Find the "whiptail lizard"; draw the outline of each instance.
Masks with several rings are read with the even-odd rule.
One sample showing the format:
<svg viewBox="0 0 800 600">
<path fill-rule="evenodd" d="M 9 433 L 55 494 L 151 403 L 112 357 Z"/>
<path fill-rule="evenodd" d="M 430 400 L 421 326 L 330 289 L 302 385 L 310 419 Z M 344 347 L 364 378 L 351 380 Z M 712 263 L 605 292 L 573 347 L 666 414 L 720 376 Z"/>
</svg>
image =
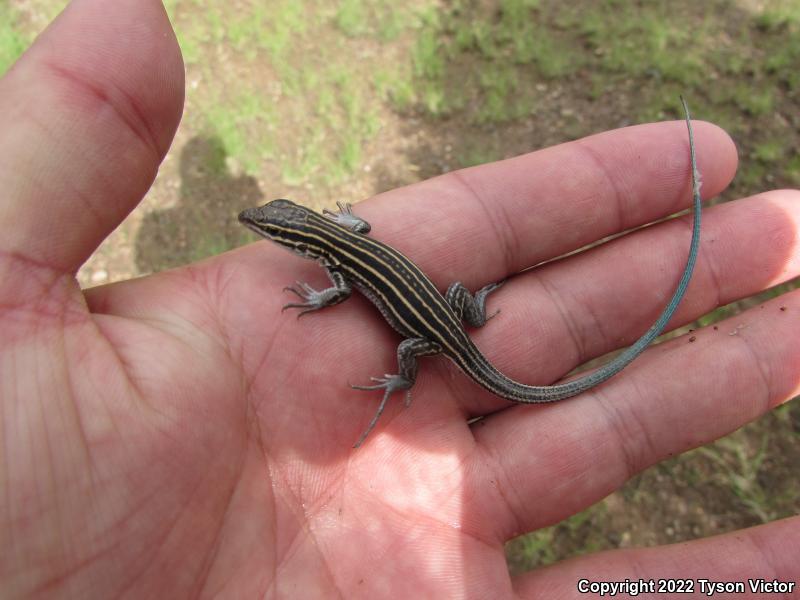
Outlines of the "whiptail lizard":
<svg viewBox="0 0 800 600">
<path fill-rule="evenodd" d="M 474 327 L 483 326 L 487 320 L 485 305 L 487 296 L 504 282 L 488 285 L 472 295 L 460 282 L 453 283 L 443 296 L 427 276 L 410 260 L 394 248 L 366 236 L 371 226 L 352 213 L 349 205 L 339 204 L 340 212 L 323 211 L 321 215 L 285 199 L 274 200 L 262 206 L 245 210 L 239 215 L 240 222 L 253 231 L 305 258 L 316 260 L 327 272 L 334 286 L 319 291 L 304 283 L 285 288 L 299 297 L 303 302 L 286 304 L 284 308 L 301 308 L 300 315 L 339 303 L 350 297 L 353 285 L 378 308 L 389 325 L 406 338 L 397 349 L 399 373 L 372 379 L 374 385 L 350 387 L 360 390 L 385 390 L 376 413 L 354 447 L 359 446 L 375 426 L 391 394 L 406 389 L 406 407 L 410 402 L 410 391 L 415 382 L 418 368 L 417 357 L 443 353 L 476 382 L 500 397 L 519 403 L 540 403 L 557 401 L 579 394 L 607 380 L 633 361 L 662 331 L 684 296 L 697 258 L 700 237 L 701 203 L 691 120 L 686 102 L 682 100 L 688 130 L 692 176 L 694 220 L 688 260 L 675 292 L 659 317 L 642 337 L 606 365 L 580 378 L 550 386 L 532 386 L 519 383 L 502 374 L 484 357 L 464 330 L 462 320 Z"/>
</svg>

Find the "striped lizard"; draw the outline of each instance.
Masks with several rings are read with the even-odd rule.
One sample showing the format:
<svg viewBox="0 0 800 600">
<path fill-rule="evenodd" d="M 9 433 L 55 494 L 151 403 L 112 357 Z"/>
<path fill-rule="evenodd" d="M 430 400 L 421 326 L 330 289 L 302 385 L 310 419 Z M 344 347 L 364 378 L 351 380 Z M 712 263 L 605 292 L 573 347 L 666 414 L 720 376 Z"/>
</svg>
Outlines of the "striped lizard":
<svg viewBox="0 0 800 600">
<path fill-rule="evenodd" d="M 316 260 L 326 271 L 333 285 L 318 291 L 303 282 L 283 289 L 299 297 L 301 301 L 287 304 L 282 308 L 300 308 L 298 316 L 340 303 L 350 297 L 353 286 L 376 306 L 390 326 L 404 337 L 397 350 L 398 373 L 372 378 L 373 385 L 351 385 L 356 390 L 384 390 L 383 397 L 373 418 L 354 446 L 359 447 L 375 426 L 391 394 L 397 391 L 405 391 L 405 406 L 410 405 L 410 393 L 418 371 L 417 357 L 443 353 L 478 384 L 502 398 L 519 403 L 541 403 L 557 401 L 579 394 L 607 380 L 629 364 L 661 333 L 682 299 L 692 275 L 699 248 L 701 212 L 699 174 L 697 169 L 691 120 L 686 102 L 682 99 L 689 139 L 693 201 L 693 227 L 688 259 L 679 282 L 670 300 L 656 321 L 637 341 L 607 364 L 579 378 L 549 386 L 533 386 L 519 383 L 502 374 L 482 354 L 465 331 L 462 321 L 477 328 L 488 321 L 485 306 L 487 296 L 501 286 L 503 282 L 487 285 L 473 295 L 459 282 L 451 284 L 443 296 L 419 267 L 397 250 L 368 236 L 370 224 L 352 213 L 350 205 L 338 203 L 340 211 L 336 213 L 324 210 L 322 215 L 285 199 L 274 200 L 262 206 L 243 210 L 238 220 L 251 230 L 305 258 Z"/>
</svg>

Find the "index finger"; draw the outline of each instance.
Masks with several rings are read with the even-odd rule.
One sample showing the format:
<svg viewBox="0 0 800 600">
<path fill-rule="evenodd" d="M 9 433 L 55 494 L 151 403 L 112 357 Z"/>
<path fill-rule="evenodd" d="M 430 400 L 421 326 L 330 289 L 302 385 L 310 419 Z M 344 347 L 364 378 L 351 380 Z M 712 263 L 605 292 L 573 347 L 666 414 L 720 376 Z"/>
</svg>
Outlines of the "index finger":
<svg viewBox="0 0 800 600">
<path fill-rule="evenodd" d="M 374 213 L 373 234 L 411 256 L 442 287 L 458 279 L 473 288 L 577 249 L 604 237 L 657 220 L 691 205 L 689 148 L 685 122 L 677 121 L 635 126 L 614 130 L 506 160 L 452 172 L 430 180 L 388 192 L 359 207 L 359 213 L 368 220 Z M 737 158 L 734 142 L 721 128 L 707 122 L 693 122 L 704 199 L 715 196 L 729 184 L 736 170 Z"/>
</svg>

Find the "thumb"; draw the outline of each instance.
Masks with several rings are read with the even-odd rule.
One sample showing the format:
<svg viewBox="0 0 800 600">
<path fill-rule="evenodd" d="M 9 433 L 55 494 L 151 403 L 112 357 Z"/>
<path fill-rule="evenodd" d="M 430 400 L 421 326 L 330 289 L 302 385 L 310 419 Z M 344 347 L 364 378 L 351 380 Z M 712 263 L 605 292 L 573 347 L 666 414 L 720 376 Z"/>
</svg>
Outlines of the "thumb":
<svg viewBox="0 0 800 600">
<path fill-rule="evenodd" d="M 179 49 L 162 4 L 157 0 L 116 0 L 112 8 L 103 0 L 74 0 L 0 82 L 0 187 L 3 191 L 0 205 L 0 305 L 20 305 L 50 290 L 55 278 L 74 273 L 100 243 L 134 207 L 149 188 L 177 127 L 183 103 L 183 68 Z"/>
</svg>

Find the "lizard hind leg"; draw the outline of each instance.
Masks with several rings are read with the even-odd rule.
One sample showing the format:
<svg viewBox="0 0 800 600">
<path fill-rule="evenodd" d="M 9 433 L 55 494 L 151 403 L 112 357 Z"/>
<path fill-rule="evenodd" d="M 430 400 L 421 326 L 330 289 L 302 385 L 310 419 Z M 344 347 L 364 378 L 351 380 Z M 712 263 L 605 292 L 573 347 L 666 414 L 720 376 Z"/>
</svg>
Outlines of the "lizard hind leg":
<svg viewBox="0 0 800 600">
<path fill-rule="evenodd" d="M 382 400 L 375 415 L 353 448 L 358 448 L 375 426 L 384 409 L 391 394 L 397 391 L 406 390 L 404 406 L 409 407 L 411 398 L 411 389 L 415 382 L 418 369 L 417 357 L 441 353 L 441 345 L 423 338 L 410 338 L 403 341 L 398 347 L 397 353 L 399 374 L 386 374 L 382 377 L 371 377 L 374 384 L 365 386 L 351 385 L 353 389 L 370 391 L 381 389 L 385 390 Z"/>
<path fill-rule="evenodd" d="M 449 286 L 445 294 L 445 299 L 459 318 L 474 327 L 481 327 L 490 319 L 498 314 L 501 310 L 497 309 L 493 314 L 486 315 L 486 300 L 487 296 L 501 287 L 506 280 L 502 281 L 488 285 L 477 291 L 474 295 L 460 282 L 455 282 Z"/>
<path fill-rule="evenodd" d="M 352 389 L 367 390 L 385 389 L 383 397 L 375 414 L 367 427 L 353 447 L 358 448 L 375 427 L 380 417 L 384 410 L 389 398 L 393 392 L 404 389 L 406 390 L 406 395 L 405 406 L 410 406 L 410 389 L 413 385 L 413 382 L 406 379 L 400 375 L 387 375 L 383 378 L 370 378 L 377 383 L 376 385 L 366 386 L 351 385 Z"/>
</svg>

